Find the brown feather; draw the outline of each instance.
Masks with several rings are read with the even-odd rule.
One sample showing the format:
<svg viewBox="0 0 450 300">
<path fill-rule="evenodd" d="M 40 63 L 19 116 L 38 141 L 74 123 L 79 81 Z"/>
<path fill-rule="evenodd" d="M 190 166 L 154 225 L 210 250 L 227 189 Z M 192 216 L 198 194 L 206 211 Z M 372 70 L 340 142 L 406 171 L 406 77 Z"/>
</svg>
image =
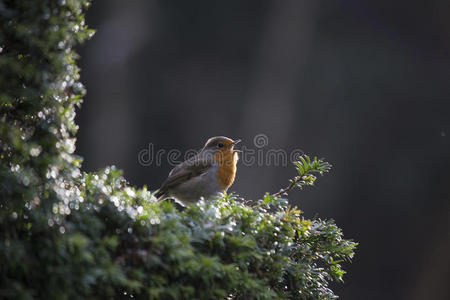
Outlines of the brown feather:
<svg viewBox="0 0 450 300">
<path fill-rule="evenodd" d="M 169 188 L 176 186 L 188 180 L 193 177 L 198 176 L 205 172 L 205 171 L 211 167 L 213 162 L 210 160 L 200 159 L 196 156 L 178 165 L 170 171 L 169 175 L 155 194 L 157 198 L 163 197 Z"/>
<path fill-rule="evenodd" d="M 218 168 L 216 172 L 216 177 L 220 187 L 223 189 L 226 189 L 232 185 L 234 181 L 236 172 L 236 166 L 238 159 L 238 154 L 231 150 L 227 150 L 214 154 L 214 158 L 218 164 Z"/>
</svg>

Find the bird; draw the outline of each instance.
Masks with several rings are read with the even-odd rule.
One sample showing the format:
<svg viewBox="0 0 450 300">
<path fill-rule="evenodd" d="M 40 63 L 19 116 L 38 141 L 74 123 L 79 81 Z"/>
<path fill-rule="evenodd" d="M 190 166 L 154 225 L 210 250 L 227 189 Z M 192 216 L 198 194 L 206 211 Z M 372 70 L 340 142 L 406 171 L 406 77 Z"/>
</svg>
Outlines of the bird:
<svg viewBox="0 0 450 300">
<path fill-rule="evenodd" d="M 202 198 L 208 200 L 212 199 L 221 192 L 225 192 L 233 183 L 235 179 L 240 150 L 234 149 L 234 146 L 240 142 L 240 139 L 234 140 L 224 136 L 216 136 L 208 139 L 203 147 L 197 154 L 176 166 L 171 170 L 167 178 L 162 184 L 160 188 L 154 194 L 158 201 L 164 200 L 168 198 L 172 198 L 182 206 L 186 206 L 190 203 L 194 203 L 198 201 Z"/>
</svg>

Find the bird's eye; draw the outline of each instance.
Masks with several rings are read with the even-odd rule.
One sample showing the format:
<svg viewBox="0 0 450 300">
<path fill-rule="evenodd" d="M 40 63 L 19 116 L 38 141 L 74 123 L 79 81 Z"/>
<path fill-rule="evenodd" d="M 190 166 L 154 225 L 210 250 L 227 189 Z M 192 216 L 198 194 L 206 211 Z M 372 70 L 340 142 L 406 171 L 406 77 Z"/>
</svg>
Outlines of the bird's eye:
<svg viewBox="0 0 450 300">
<path fill-rule="evenodd" d="M 225 145 L 223 143 L 219 143 L 216 145 L 220 148 L 221 148 Z"/>
</svg>

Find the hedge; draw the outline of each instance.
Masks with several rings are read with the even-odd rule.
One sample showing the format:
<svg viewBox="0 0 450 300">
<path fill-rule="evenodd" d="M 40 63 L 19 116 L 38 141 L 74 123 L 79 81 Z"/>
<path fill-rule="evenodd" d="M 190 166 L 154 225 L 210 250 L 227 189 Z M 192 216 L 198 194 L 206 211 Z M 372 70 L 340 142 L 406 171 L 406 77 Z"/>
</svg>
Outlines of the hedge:
<svg viewBox="0 0 450 300">
<path fill-rule="evenodd" d="M 329 281 L 341 281 L 345 272 L 339 264 L 352 258 L 357 243 L 343 238 L 342 232 L 332 220 L 305 219 L 297 208 L 290 206 L 284 195 L 291 188 L 314 184 L 316 173 L 326 173 L 330 166 L 322 160 L 303 156 L 294 164 L 298 173 L 286 190 L 273 195 L 267 194 L 255 201 L 247 201 L 233 194 L 224 194 L 213 201 L 200 201 L 182 210 L 169 201 L 157 202 L 150 190 L 130 186 L 115 167 L 108 167 L 94 174 L 81 171 L 81 158 L 74 154 L 77 126 L 74 122 L 75 108 L 80 105 L 85 91 L 80 81 L 76 61 L 78 57 L 73 48 L 94 34 L 85 24 L 84 13 L 90 2 L 83 0 L 12 0 L 0 2 L 0 292 L 1 299 L 314 299 L 332 299 L 336 297 L 329 287 Z"/>
</svg>

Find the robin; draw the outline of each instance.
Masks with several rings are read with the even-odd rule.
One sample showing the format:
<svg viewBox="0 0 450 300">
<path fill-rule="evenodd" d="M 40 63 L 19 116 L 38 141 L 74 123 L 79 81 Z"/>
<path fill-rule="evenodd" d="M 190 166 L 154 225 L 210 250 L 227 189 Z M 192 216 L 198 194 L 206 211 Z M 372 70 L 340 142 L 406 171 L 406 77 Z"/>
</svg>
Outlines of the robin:
<svg viewBox="0 0 450 300">
<path fill-rule="evenodd" d="M 185 206 L 189 203 L 198 201 L 202 197 L 205 199 L 211 199 L 220 192 L 224 192 L 231 186 L 234 181 L 236 173 L 239 150 L 235 150 L 234 147 L 241 140 L 235 140 L 222 136 L 219 136 L 208 139 L 203 148 L 194 156 L 173 168 L 170 172 L 168 177 L 163 183 L 161 187 L 156 191 L 155 195 L 159 200 L 163 200 L 167 198 L 175 198 L 176 201 Z"/>
</svg>

